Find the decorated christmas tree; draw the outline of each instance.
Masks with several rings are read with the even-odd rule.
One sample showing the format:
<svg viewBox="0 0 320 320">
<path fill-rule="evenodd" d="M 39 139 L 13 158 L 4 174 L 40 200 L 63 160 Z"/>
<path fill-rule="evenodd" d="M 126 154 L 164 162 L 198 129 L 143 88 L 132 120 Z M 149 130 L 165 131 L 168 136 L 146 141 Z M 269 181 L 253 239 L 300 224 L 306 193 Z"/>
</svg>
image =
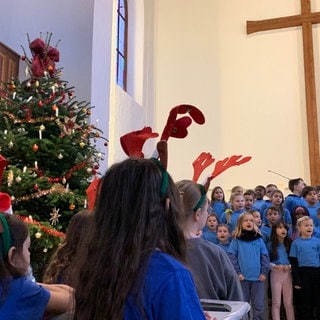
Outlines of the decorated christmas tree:
<svg viewBox="0 0 320 320">
<path fill-rule="evenodd" d="M 46 39 L 38 38 L 32 41 L 28 38 L 28 42 L 31 53 L 30 58 L 23 47 L 23 54 L 22 58 L 26 63 L 28 78 L 22 81 L 18 79 L 10 79 L 5 84 L 5 90 L 1 91 L 0 102 L 0 153 L 6 163 L 1 182 L 1 191 L 10 194 L 14 213 L 29 223 L 32 243 L 31 250 L 31 258 L 35 275 L 39 275 L 59 242 L 63 239 L 64 233 L 71 217 L 77 212 L 88 207 L 86 191 L 93 177 L 98 173 L 99 162 L 103 160 L 103 150 L 98 150 L 96 145 L 97 139 L 104 139 L 100 130 L 90 123 L 91 105 L 84 101 L 77 101 L 73 87 L 69 86 L 67 81 L 61 79 L 62 74 L 61 69 L 56 68 L 56 64 L 59 60 L 59 52 L 56 46 L 51 46 L 52 34 L 47 34 Z"/>
</svg>

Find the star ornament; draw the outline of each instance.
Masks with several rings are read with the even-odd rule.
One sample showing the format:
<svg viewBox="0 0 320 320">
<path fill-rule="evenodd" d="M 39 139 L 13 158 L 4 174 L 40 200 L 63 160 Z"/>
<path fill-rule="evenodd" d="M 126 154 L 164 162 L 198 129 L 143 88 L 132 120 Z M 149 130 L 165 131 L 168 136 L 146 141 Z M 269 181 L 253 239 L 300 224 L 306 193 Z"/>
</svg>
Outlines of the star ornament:
<svg viewBox="0 0 320 320">
<path fill-rule="evenodd" d="M 70 118 L 66 116 L 64 118 L 64 131 L 66 135 L 69 135 L 73 133 L 73 131 L 79 128 L 81 127 L 76 123 L 76 120 L 77 116 L 72 117 Z"/>
<path fill-rule="evenodd" d="M 50 214 L 51 218 L 48 220 L 50 220 L 52 225 L 57 225 L 55 224 L 59 223 L 59 218 L 61 215 L 59 214 L 59 210 L 61 209 L 54 208 L 52 212 Z"/>
</svg>

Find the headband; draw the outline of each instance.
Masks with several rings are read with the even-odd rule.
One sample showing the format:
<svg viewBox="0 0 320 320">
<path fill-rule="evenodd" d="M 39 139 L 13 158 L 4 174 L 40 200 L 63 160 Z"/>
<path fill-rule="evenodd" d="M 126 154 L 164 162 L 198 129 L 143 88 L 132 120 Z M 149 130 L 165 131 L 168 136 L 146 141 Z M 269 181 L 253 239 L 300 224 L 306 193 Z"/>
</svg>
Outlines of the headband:
<svg viewBox="0 0 320 320">
<path fill-rule="evenodd" d="M 166 193 L 167 193 L 168 185 L 169 180 L 168 173 L 165 169 L 161 162 L 155 158 L 151 158 L 157 165 L 161 171 L 162 175 L 162 179 L 160 191 L 160 195 L 162 198 L 165 197 Z"/>
<path fill-rule="evenodd" d="M 206 191 L 204 186 L 200 184 L 198 184 L 201 194 L 201 196 L 198 202 L 194 208 L 193 207 L 193 211 L 197 211 L 203 204 L 206 198 Z"/>
<path fill-rule="evenodd" d="M 2 214 L 0 214 L 0 219 L 2 226 L 0 224 L 0 232 L 2 240 L 2 256 L 4 259 L 7 255 L 10 248 L 11 241 L 11 237 L 9 228 L 8 223 L 4 215 Z"/>
</svg>

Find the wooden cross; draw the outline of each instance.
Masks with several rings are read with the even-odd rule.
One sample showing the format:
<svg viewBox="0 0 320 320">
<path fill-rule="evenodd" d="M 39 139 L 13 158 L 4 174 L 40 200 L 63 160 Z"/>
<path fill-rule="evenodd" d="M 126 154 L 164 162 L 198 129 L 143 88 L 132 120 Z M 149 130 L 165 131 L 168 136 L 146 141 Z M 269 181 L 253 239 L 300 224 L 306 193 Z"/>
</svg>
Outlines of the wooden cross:
<svg viewBox="0 0 320 320">
<path fill-rule="evenodd" d="M 309 162 L 310 168 L 310 179 L 311 185 L 320 185 L 320 167 L 319 144 L 318 119 L 317 114 L 316 88 L 315 81 L 312 29 L 312 24 L 320 23 L 320 12 L 311 12 L 310 0 L 301 0 L 301 14 L 297 15 L 277 18 L 258 21 L 247 21 L 247 34 L 255 33 L 256 32 L 291 27 L 302 26 L 304 62 L 305 85 L 306 103 L 306 113 L 308 133 Z"/>
</svg>

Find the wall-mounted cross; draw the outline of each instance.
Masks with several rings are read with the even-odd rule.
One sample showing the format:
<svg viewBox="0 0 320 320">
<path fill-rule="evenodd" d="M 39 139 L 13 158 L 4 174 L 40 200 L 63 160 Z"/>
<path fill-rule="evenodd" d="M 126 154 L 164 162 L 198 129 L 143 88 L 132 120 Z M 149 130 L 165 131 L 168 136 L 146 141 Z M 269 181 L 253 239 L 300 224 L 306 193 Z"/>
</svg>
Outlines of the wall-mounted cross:
<svg viewBox="0 0 320 320">
<path fill-rule="evenodd" d="M 318 119 L 317 114 L 317 105 L 315 79 L 312 30 L 312 24 L 320 23 L 320 12 L 311 12 L 310 0 L 301 0 L 301 14 L 297 15 L 277 18 L 258 21 L 247 21 L 247 34 L 274 29 L 302 26 L 303 42 L 304 64 L 306 104 L 306 113 L 308 133 L 309 160 L 310 170 L 310 180 L 311 185 L 316 185 L 320 184 L 320 167 L 319 144 Z"/>
</svg>

